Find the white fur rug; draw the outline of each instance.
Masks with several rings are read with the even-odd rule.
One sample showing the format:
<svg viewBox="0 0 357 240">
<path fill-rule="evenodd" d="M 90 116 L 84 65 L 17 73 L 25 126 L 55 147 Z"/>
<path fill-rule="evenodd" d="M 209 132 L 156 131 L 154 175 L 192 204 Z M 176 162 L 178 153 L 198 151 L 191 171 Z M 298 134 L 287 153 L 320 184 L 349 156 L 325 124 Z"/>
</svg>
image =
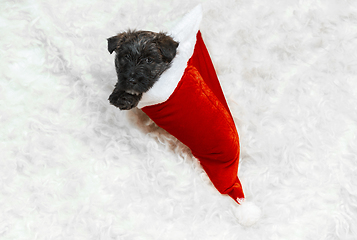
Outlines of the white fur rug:
<svg viewBox="0 0 357 240">
<path fill-rule="evenodd" d="M 253 240 L 258 239 L 281 240 L 357 240 L 357 12 L 357 2 L 353 0 L 307 0 L 295 1 L 263 0 L 187 1 L 179 0 L 87 1 L 57 0 L 5 1 L 0 4 L 0 239 L 13 240 L 37 239 L 50 240 L 66 239 L 125 240 Z M 168 30 L 187 12 L 199 3 L 203 4 L 204 14 L 201 30 L 217 71 L 240 135 L 242 153 L 239 173 L 247 198 L 262 209 L 262 219 L 255 225 L 248 228 L 239 225 L 233 214 L 234 202 L 216 191 L 188 149 L 153 124 L 139 111 L 123 112 L 109 105 L 107 99 L 116 81 L 113 58 L 107 51 L 106 39 L 125 29 L 133 28 L 157 31 Z"/>
</svg>

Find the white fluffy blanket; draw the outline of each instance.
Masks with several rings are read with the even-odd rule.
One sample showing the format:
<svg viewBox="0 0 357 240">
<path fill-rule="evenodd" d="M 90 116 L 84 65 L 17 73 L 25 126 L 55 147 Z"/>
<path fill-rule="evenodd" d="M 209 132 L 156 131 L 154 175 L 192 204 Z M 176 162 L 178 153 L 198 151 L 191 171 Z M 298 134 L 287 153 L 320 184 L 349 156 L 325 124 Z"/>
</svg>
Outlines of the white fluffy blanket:
<svg viewBox="0 0 357 240">
<path fill-rule="evenodd" d="M 151 240 L 249 240 L 261 239 L 278 240 L 351 240 L 357 238 L 357 16 L 357 2 L 353 0 L 303 0 L 299 1 L 261 0 L 190 1 L 176 0 L 135 0 L 87 1 L 60 0 L 8 1 L 0 1 L 0 239 L 87 240 Z M 170 29 L 178 19 L 201 1 L 204 13 L 201 30 L 217 71 L 240 135 L 242 152 L 239 173 L 247 198 L 262 209 L 262 219 L 249 229 L 239 225 L 232 212 L 234 202 L 216 191 L 188 149 L 155 125 L 140 111 L 123 112 L 109 105 L 107 99 L 116 81 L 113 58 L 107 51 L 106 39 L 127 28 L 133 28 L 157 31 Z"/>
</svg>

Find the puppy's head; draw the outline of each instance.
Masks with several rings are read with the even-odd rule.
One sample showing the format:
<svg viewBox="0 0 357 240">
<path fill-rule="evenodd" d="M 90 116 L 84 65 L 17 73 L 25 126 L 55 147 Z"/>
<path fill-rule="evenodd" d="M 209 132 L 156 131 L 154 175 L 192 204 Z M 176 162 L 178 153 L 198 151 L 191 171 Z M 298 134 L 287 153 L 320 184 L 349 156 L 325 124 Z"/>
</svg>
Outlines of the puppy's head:
<svg viewBox="0 0 357 240">
<path fill-rule="evenodd" d="M 129 94 L 139 96 L 150 89 L 158 79 L 163 72 L 170 67 L 171 62 L 175 56 L 178 45 L 171 37 L 163 33 L 157 33 L 146 31 L 130 31 L 121 33 L 108 39 L 108 51 L 111 53 L 116 52 L 115 65 L 117 73 L 118 81 L 116 85 L 116 90 L 124 91 Z"/>
</svg>

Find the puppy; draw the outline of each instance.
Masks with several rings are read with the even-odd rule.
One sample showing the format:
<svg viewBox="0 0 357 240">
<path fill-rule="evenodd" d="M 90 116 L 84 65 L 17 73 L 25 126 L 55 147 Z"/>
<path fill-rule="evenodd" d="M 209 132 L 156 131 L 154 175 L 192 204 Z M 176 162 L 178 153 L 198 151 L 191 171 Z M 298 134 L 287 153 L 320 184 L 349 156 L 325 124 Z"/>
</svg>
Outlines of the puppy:
<svg viewBox="0 0 357 240">
<path fill-rule="evenodd" d="M 116 52 L 115 64 L 118 77 L 118 81 L 113 92 L 109 98 L 110 103 L 123 110 L 127 110 L 137 106 L 160 127 L 165 130 L 191 149 L 192 155 L 197 158 L 213 184 L 220 193 L 228 195 L 240 206 L 234 209 L 235 214 L 242 225 L 249 226 L 259 220 L 261 213 L 260 209 L 252 203 L 246 202 L 242 186 L 238 176 L 240 149 L 238 132 L 226 101 L 208 51 L 205 45 L 199 28 L 202 17 L 202 7 L 199 5 L 183 17 L 170 32 L 170 36 L 162 33 L 156 33 L 144 31 L 130 31 L 122 33 L 108 39 L 108 49 L 110 53 Z"/>
<path fill-rule="evenodd" d="M 163 72 L 169 68 L 172 61 L 176 55 L 176 50 L 179 44 L 179 43 L 173 40 L 173 38 L 163 33 L 156 33 L 148 31 L 135 31 L 129 30 L 129 31 L 121 33 L 108 39 L 108 51 L 111 53 L 116 52 L 115 64 L 118 80 L 112 93 L 109 98 L 110 103 L 122 110 L 128 110 L 137 106 L 142 97 L 142 94 L 148 91 L 155 83 L 159 78 Z"/>
</svg>

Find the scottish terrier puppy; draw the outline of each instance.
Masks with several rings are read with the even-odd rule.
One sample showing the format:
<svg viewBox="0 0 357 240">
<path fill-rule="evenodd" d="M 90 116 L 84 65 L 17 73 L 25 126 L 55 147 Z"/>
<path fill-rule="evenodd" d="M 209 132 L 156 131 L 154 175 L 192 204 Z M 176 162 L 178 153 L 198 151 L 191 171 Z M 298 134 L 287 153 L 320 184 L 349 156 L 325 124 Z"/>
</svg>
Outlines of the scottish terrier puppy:
<svg viewBox="0 0 357 240">
<path fill-rule="evenodd" d="M 112 93 L 109 98 L 110 103 L 122 110 L 128 110 L 136 107 L 141 99 L 143 93 L 149 90 L 159 78 L 163 72 L 169 68 L 172 61 L 176 55 L 176 50 L 179 44 L 169 36 L 163 33 L 156 33 L 148 31 L 130 31 L 121 33 L 108 39 L 108 51 L 111 53 L 116 52 L 115 64 L 118 80 Z"/>
</svg>

